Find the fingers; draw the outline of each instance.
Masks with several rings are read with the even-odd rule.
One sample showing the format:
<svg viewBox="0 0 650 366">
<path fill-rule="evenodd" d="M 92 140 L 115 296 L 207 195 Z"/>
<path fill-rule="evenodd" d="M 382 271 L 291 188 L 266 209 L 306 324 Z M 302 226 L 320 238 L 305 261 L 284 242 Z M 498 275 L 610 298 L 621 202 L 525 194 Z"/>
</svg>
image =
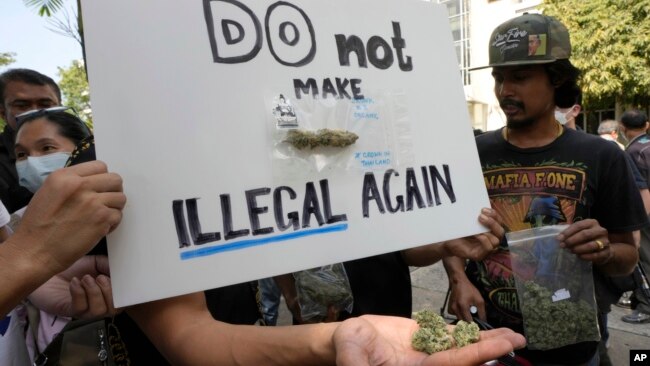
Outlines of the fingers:
<svg viewBox="0 0 650 366">
<path fill-rule="evenodd" d="M 478 316 L 480 319 L 485 321 L 487 319 L 486 316 L 485 304 L 483 302 L 477 305 L 476 306 L 478 310 Z"/>
<path fill-rule="evenodd" d="M 95 266 L 97 273 L 102 274 L 109 276 L 110 276 L 110 269 L 109 264 L 108 257 L 103 255 L 94 255 L 96 256 L 92 256 L 95 261 Z"/>
<path fill-rule="evenodd" d="M 104 275 L 100 275 L 95 278 L 89 275 L 84 275 L 81 280 L 75 277 L 70 282 L 71 305 L 70 316 L 85 319 L 107 316 L 117 313 L 112 300 L 112 289 L 110 279 Z"/>
<path fill-rule="evenodd" d="M 30 244 L 29 248 L 35 258 L 41 258 L 45 265 L 54 273 L 61 272 L 75 260 L 88 251 L 101 237 L 106 235 L 118 225 L 122 218 L 122 210 L 126 203 L 126 198 L 122 191 L 122 179 L 116 174 L 107 172 L 106 165 L 98 160 L 58 170 L 52 173 L 32 199 L 24 216 L 20 227 L 15 235 L 23 237 L 22 241 Z"/>
<path fill-rule="evenodd" d="M 82 285 L 80 280 L 75 276 L 70 282 L 69 288 L 71 296 L 70 312 L 66 315 L 71 317 L 75 317 L 85 312 L 88 308 L 85 290 Z"/>
<path fill-rule="evenodd" d="M 329 305 L 327 309 L 327 314 L 325 320 L 322 321 L 325 322 L 333 322 L 337 321 L 338 317 L 339 311 L 338 307 L 335 305 Z"/>
<path fill-rule="evenodd" d="M 491 231 L 489 232 L 496 237 L 499 242 L 505 234 L 505 230 L 501 224 L 502 220 L 496 211 L 492 209 L 488 208 L 483 208 L 479 217 L 479 222 Z"/>
<path fill-rule="evenodd" d="M 570 248 L 593 240 L 599 239 L 603 241 L 607 240 L 608 236 L 607 230 L 599 225 L 598 221 L 591 219 L 585 219 L 572 224 L 556 237 L 561 243 L 560 245 Z"/>
<path fill-rule="evenodd" d="M 85 177 L 87 188 L 96 192 L 123 192 L 123 183 L 122 179 L 118 174 L 114 173 L 104 173 Z"/>
<path fill-rule="evenodd" d="M 99 275 L 96 280 L 97 284 L 101 290 L 103 298 L 106 311 L 101 315 L 103 316 L 116 314 L 118 311 L 114 306 L 112 292 L 112 286 L 111 282 L 110 277 L 103 275 Z"/>
<path fill-rule="evenodd" d="M 107 167 L 105 163 L 99 160 L 94 160 L 96 161 L 92 161 L 79 164 L 73 166 L 67 167 L 68 171 L 72 172 L 80 176 L 88 176 L 105 173 L 108 171 Z"/>
<path fill-rule="evenodd" d="M 483 299 L 475 288 L 470 284 L 465 285 L 457 285 L 452 291 L 448 308 L 450 313 L 456 315 L 459 319 L 471 322 L 473 317 L 470 311 L 471 307 L 473 306 L 477 308 L 479 318 L 485 320 L 485 304 Z"/>
<path fill-rule="evenodd" d="M 84 312 L 83 312 L 77 316 L 81 318 L 93 318 L 107 313 L 108 309 L 101 289 L 96 281 L 93 277 L 87 275 L 81 278 L 81 282 L 84 289 L 86 291 L 87 307 Z"/>
<path fill-rule="evenodd" d="M 472 365 L 479 365 L 498 358 L 514 350 L 525 346 L 525 338 L 521 335 L 514 332 L 508 329 L 497 329 L 493 330 L 481 332 L 479 342 L 460 348 L 433 354 L 425 360 L 424 365 L 443 365 L 447 366 Z"/>
<path fill-rule="evenodd" d="M 454 315 L 461 320 L 468 321 L 468 322 L 472 320 L 472 316 L 470 312 L 470 306 L 465 303 L 461 303 L 460 301 L 453 301 L 455 302 L 450 302 L 449 307 L 449 312 Z"/>
<path fill-rule="evenodd" d="M 469 258 L 475 260 L 482 260 L 486 256 L 491 253 L 495 251 L 499 248 L 500 240 L 499 238 L 489 233 L 485 233 L 483 234 L 479 234 L 474 237 L 480 244 L 482 250 L 476 254 L 473 258 Z"/>
</svg>

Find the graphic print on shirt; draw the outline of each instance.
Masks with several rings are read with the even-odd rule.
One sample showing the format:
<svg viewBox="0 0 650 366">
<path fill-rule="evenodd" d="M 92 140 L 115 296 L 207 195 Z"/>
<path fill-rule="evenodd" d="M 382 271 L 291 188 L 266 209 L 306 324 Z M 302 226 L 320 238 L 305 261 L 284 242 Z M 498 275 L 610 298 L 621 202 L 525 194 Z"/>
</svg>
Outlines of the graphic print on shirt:
<svg viewBox="0 0 650 366">
<path fill-rule="evenodd" d="M 489 166 L 483 168 L 485 183 L 492 206 L 503 218 L 506 231 L 516 231 L 549 225 L 573 223 L 576 219 L 576 208 L 582 202 L 586 187 L 586 166 L 574 162 L 568 163 L 546 162 L 542 165 L 533 167 L 520 167 L 513 164 L 505 164 L 501 166 Z M 510 253 L 503 243 L 499 251 L 491 255 L 478 265 L 477 272 L 484 296 L 489 301 L 488 307 L 497 311 L 489 317 L 496 317 L 503 323 L 519 324 L 521 319 L 514 278 L 510 261 Z M 520 275 L 527 277 L 538 269 L 530 267 L 530 273 Z"/>
</svg>

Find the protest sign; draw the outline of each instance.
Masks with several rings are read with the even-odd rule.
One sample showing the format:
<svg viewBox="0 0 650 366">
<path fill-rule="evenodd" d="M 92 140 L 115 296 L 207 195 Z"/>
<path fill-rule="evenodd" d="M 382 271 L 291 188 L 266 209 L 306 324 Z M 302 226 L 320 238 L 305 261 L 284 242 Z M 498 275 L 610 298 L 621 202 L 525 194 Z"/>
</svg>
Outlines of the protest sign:
<svg viewBox="0 0 650 366">
<path fill-rule="evenodd" d="M 290 1 L 214 0 L 193 1 L 167 0 L 94 0 L 83 2 L 86 46 L 98 157 L 123 176 L 128 201 L 120 227 L 109 238 L 109 253 L 116 306 L 123 306 L 455 238 L 485 231 L 476 221 L 481 208 L 489 206 L 466 106 L 445 7 L 419 1 L 375 0 Z"/>
</svg>

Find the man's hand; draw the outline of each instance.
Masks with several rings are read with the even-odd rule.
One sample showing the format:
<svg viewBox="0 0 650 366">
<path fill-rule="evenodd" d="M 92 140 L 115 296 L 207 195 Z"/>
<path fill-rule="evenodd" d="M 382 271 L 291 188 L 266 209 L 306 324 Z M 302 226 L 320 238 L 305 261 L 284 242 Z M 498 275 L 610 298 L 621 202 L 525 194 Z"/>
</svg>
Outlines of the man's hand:
<svg viewBox="0 0 650 366">
<path fill-rule="evenodd" d="M 601 227 L 597 220 L 591 219 L 586 219 L 572 224 L 556 237 L 562 247 L 566 248 L 583 260 L 592 262 L 601 271 L 605 274 L 612 276 L 626 275 L 632 272 L 638 260 L 639 256 L 638 250 L 635 245 L 633 232 L 612 233 L 608 233 L 607 229 Z"/>
<path fill-rule="evenodd" d="M 470 312 L 470 306 L 476 306 L 479 318 L 486 321 L 485 304 L 483 298 L 475 286 L 467 280 L 464 281 L 459 281 L 451 285 L 451 291 L 449 299 L 448 310 L 450 314 L 453 314 L 460 319 L 468 322 L 472 322 L 472 316 Z"/>
<path fill-rule="evenodd" d="M 463 238 L 448 241 L 443 244 L 447 247 L 448 255 L 451 255 L 466 259 L 477 260 L 481 260 L 497 249 L 505 233 L 505 231 L 501 224 L 501 218 L 495 210 L 488 208 L 483 208 L 478 219 L 481 224 L 491 231 Z"/>
<path fill-rule="evenodd" d="M 336 365 L 365 366 L 380 365 L 384 366 L 413 365 L 428 366 L 459 366 L 480 365 L 524 346 L 525 342 L 524 337 L 508 329 L 497 329 L 481 333 L 479 342 L 462 348 L 439 352 L 429 356 L 425 354 L 414 350 L 411 346 L 411 336 L 419 328 L 415 320 L 404 318 L 366 315 L 361 317 L 348 319 L 337 328 L 333 337 L 336 350 Z"/>
<path fill-rule="evenodd" d="M 26 251 L 54 273 L 63 271 L 84 254 L 88 252 L 100 239 L 114 229 L 121 220 L 123 208 L 127 200 L 122 191 L 122 180 L 119 175 L 107 172 L 107 167 L 103 162 L 94 161 L 54 171 L 47 179 L 31 201 L 24 215 L 19 228 L 11 239 L 15 239 L 15 243 L 20 243 L 20 250 Z"/>
<path fill-rule="evenodd" d="M 593 262 L 597 264 L 606 261 L 611 258 L 610 243 L 607 229 L 601 227 L 597 220 L 593 219 L 586 219 L 574 223 L 557 236 L 560 243 L 560 245 L 566 248 L 583 260 Z"/>
<path fill-rule="evenodd" d="M 119 311 L 114 308 L 112 297 L 112 289 L 109 275 L 108 260 L 107 256 L 84 256 L 65 271 L 54 276 L 29 296 L 30 301 L 38 308 L 52 314 L 85 319 L 116 315 Z"/>
</svg>

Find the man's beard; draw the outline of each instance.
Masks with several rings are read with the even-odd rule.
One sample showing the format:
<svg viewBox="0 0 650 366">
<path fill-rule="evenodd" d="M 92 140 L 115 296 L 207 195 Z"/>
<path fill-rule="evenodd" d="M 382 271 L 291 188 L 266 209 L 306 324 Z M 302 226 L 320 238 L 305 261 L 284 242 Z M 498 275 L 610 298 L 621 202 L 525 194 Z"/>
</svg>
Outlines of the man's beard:
<svg viewBox="0 0 650 366">
<path fill-rule="evenodd" d="M 527 118 L 519 121 L 515 121 L 507 117 L 506 124 L 509 129 L 519 129 L 528 127 L 532 125 L 536 121 L 532 118 Z M 525 108 L 524 103 L 510 99 L 505 99 L 500 101 L 500 105 L 502 109 L 507 106 L 511 105 L 516 107 L 523 111 Z"/>
<path fill-rule="evenodd" d="M 506 122 L 506 126 L 510 129 L 516 130 L 517 129 L 521 129 L 529 127 L 533 125 L 535 121 L 535 119 L 531 118 L 526 118 L 522 120 L 514 121 L 508 118 L 507 118 Z"/>
</svg>

